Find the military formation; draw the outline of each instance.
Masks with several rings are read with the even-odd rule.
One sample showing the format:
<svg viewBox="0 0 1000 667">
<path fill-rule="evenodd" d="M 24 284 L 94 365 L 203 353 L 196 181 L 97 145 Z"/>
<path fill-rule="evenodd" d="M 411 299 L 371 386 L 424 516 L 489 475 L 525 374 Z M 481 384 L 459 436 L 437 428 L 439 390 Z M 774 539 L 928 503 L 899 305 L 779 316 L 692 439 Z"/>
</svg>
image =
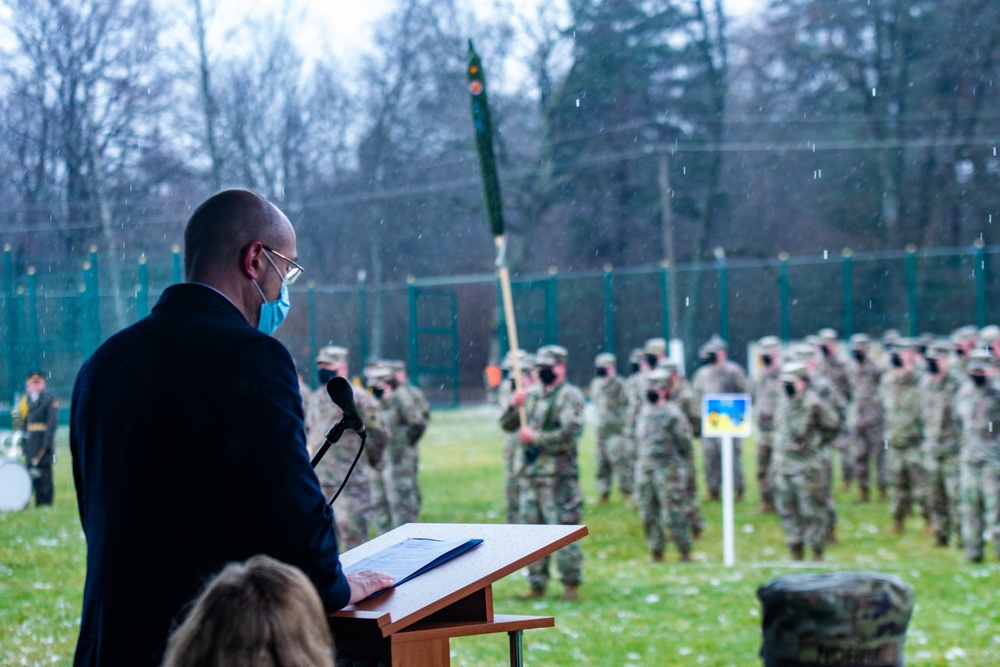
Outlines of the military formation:
<svg viewBox="0 0 1000 667">
<path fill-rule="evenodd" d="M 329 449 L 315 469 L 327 499 L 338 493 L 334 514 L 339 542 L 343 550 L 348 550 L 398 526 L 418 520 L 421 499 L 418 484 L 419 442 L 430 419 L 429 405 L 422 392 L 407 381 L 405 364 L 394 360 L 371 362 L 364 370 L 364 381 L 352 381 L 355 402 L 366 427 L 366 442 L 360 457 L 356 459 L 362 443 L 356 432 L 348 430 L 337 444 Z M 304 388 L 302 394 L 309 451 L 312 456 L 321 448 L 330 429 L 342 419 L 344 413 L 327 395 L 325 384 L 334 377 L 351 378 L 348 348 L 332 345 L 321 348 L 315 360 L 320 386 L 314 392 Z"/>
</svg>

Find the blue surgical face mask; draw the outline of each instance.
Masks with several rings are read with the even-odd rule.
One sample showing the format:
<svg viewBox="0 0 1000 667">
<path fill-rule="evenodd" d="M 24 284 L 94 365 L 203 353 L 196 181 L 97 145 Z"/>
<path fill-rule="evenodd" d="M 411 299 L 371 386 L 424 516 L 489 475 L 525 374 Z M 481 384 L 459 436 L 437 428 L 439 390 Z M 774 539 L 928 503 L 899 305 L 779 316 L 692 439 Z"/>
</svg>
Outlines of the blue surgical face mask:
<svg viewBox="0 0 1000 667">
<path fill-rule="evenodd" d="M 259 318 L 257 329 L 262 332 L 269 335 L 274 333 L 284 320 L 290 309 L 290 303 L 287 285 L 283 278 L 280 293 L 277 300 L 268 302 L 262 290 L 255 280 L 252 281 L 264 302 L 260 308 Z M 265 256 L 276 272 L 280 273 L 268 255 L 265 250 Z"/>
</svg>

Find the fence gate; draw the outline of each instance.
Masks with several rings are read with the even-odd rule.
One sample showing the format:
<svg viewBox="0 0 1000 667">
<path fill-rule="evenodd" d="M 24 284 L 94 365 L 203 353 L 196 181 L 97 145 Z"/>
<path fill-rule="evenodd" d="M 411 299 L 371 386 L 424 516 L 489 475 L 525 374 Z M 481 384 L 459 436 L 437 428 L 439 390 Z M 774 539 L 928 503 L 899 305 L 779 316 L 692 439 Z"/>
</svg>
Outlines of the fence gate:
<svg viewBox="0 0 1000 667">
<path fill-rule="evenodd" d="M 408 371 L 410 382 L 427 390 L 432 403 L 458 406 L 460 402 L 460 378 L 457 295 L 456 291 L 420 286 L 412 279 L 408 285 L 409 322 Z M 427 377 L 435 378 L 435 382 L 426 382 Z M 446 399 L 449 387 L 451 396 Z"/>
</svg>

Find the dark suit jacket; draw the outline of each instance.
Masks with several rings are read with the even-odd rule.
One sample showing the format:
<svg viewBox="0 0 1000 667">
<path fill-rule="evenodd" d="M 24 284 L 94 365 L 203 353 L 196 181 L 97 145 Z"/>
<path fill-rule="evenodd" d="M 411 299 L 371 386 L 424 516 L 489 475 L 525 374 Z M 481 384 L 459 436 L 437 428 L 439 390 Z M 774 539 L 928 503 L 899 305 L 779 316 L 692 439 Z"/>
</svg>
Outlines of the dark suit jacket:
<svg viewBox="0 0 1000 667">
<path fill-rule="evenodd" d="M 113 336 L 85 363 L 76 380 L 71 409 L 71 451 L 81 519 L 88 546 L 87 573 L 76 665 L 159 665 L 167 639 L 205 583 L 227 563 L 264 553 L 303 569 L 316 586 L 328 611 L 347 605 L 350 589 L 340 567 L 331 511 L 326 504 L 306 451 L 301 399 L 292 359 L 282 344 L 252 328 L 226 297 L 203 285 L 185 284 L 168 288 L 149 317 Z"/>
</svg>

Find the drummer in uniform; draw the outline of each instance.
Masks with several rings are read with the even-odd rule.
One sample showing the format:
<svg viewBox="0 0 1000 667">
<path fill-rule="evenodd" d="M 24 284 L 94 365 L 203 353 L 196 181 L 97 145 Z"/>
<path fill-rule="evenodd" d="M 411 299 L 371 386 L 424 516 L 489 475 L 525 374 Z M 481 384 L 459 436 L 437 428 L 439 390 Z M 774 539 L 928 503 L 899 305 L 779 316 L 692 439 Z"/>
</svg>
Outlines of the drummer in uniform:
<svg viewBox="0 0 1000 667">
<path fill-rule="evenodd" d="M 26 432 L 23 449 L 29 474 L 32 479 L 36 506 L 52 506 L 54 491 L 52 468 L 55 458 L 55 436 L 58 425 L 58 402 L 55 396 L 47 390 L 45 373 L 35 370 L 26 375 L 26 390 L 12 413 L 14 430 L 21 430 Z"/>
</svg>

